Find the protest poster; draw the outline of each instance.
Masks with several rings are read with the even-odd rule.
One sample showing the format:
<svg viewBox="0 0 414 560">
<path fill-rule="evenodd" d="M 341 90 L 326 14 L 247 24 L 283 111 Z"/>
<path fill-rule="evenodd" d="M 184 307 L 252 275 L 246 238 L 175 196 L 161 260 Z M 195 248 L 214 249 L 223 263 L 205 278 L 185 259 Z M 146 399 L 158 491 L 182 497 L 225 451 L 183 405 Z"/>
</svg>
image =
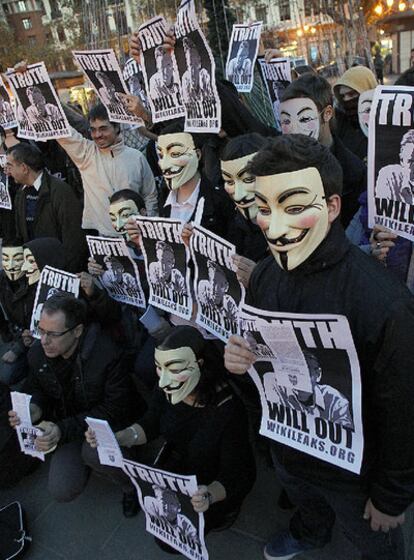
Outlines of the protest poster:
<svg viewBox="0 0 414 560">
<path fill-rule="evenodd" d="M 370 114 L 369 127 L 368 158 L 368 205 L 369 227 L 379 224 L 388 228 L 402 237 L 414 241 L 414 192 L 412 186 L 414 175 L 414 141 L 413 118 L 414 88 L 406 86 L 378 86 L 375 91 Z"/>
<path fill-rule="evenodd" d="M 204 540 L 204 517 L 202 513 L 196 513 L 191 503 L 191 498 L 198 489 L 196 477 L 189 475 L 181 475 L 172 473 L 124 459 L 123 464 L 123 470 L 129 476 L 137 491 L 141 508 L 145 515 L 147 531 L 173 548 L 191 560 L 208 560 L 208 554 Z"/>
<path fill-rule="evenodd" d="M 114 122 L 135 124 L 142 125 L 142 119 L 134 115 L 127 109 L 122 97 L 123 94 L 129 94 L 128 90 L 123 78 L 119 64 L 113 49 L 107 49 L 103 50 L 72 51 L 74 58 L 89 80 L 102 104 L 106 107 L 110 121 Z"/>
<path fill-rule="evenodd" d="M 276 126 L 277 130 L 281 131 L 280 103 L 280 99 L 284 91 L 291 82 L 291 73 L 290 60 L 287 58 L 275 58 L 267 62 L 259 56 L 258 61 L 263 81 L 265 85 L 273 111 Z"/>
<path fill-rule="evenodd" d="M 181 83 L 181 94 L 185 109 L 185 132 L 202 132 L 219 133 L 221 126 L 221 104 L 216 85 L 214 56 L 198 23 L 195 9 L 194 0 L 182 0 L 178 11 L 175 27 L 176 44 L 174 50 Z"/>
<path fill-rule="evenodd" d="M 33 337 L 40 338 L 38 327 L 43 304 L 51 297 L 58 293 L 65 293 L 74 295 L 77 298 L 79 294 L 80 279 L 74 274 L 48 266 L 45 266 L 41 272 L 37 287 L 31 320 L 30 330 Z"/>
<path fill-rule="evenodd" d="M 44 453 L 36 450 L 35 443 L 35 439 L 39 436 L 41 436 L 43 432 L 39 427 L 33 426 L 30 413 L 30 403 L 32 396 L 23 392 L 12 391 L 10 394 L 12 405 L 12 409 L 20 419 L 20 424 L 17 426 L 16 431 L 21 452 L 44 461 L 45 460 Z"/>
<path fill-rule="evenodd" d="M 6 130 L 17 126 L 17 121 L 12 105 L 11 100 L 2 78 L 0 77 L 0 125 Z"/>
<path fill-rule="evenodd" d="M 16 97 L 16 112 L 17 122 L 18 128 L 16 136 L 19 138 L 27 139 L 31 139 L 36 140 L 36 134 L 27 117 L 18 99 Z"/>
<path fill-rule="evenodd" d="M 194 282 L 194 293 L 198 306 L 197 310 L 196 323 L 204 328 L 209 332 L 224 341 L 228 340 L 229 336 L 239 333 L 239 306 L 244 297 L 245 290 L 238 280 L 236 274 L 232 256 L 236 253 L 235 246 L 199 225 L 194 225 L 193 232 L 190 239 L 191 254 L 195 269 Z"/>
<path fill-rule="evenodd" d="M 91 257 L 104 268 L 103 272 L 99 278 L 101 283 L 108 293 L 114 300 L 141 308 L 146 308 L 145 296 L 142 287 L 138 269 L 136 264 L 132 258 L 128 247 L 123 238 L 118 238 L 91 236 L 86 236 Z"/>
<path fill-rule="evenodd" d="M 182 241 L 181 232 L 183 225 L 181 221 L 165 218 L 136 217 L 136 221 L 141 233 L 141 242 L 142 252 L 144 257 L 148 283 L 150 289 L 149 304 L 186 319 L 190 319 L 192 314 L 192 300 L 190 286 L 190 271 L 188 266 L 189 256 L 189 251 Z"/>
<path fill-rule="evenodd" d="M 122 463 L 123 459 L 121 450 L 114 434 L 109 424 L 106 420 L 97 419 L 97 418 L 86 417 L 85 420 L 88 425 L 94 433 L 97 445 L 97 451 L 100 464 L 109 466 L 122 468 Z"/>
<path fill-rule="evenodd" d="M 185 112 L 180 91 L 180 81 L 174 51 L 167 49 L 162 46 L 167 29 L 164 17 L 157 16 L 141 25 L 138 32 L 143 54 L 143 73 L 153 122 L 155 123 L 184 116 Z"/>
<path fill-rule="evenodd" d="M 226 79 L 233 83 L 239 92 L 251 92 L 253 86 L 255 62 L 258 54 L 262 25 L 262 21 L 249 24 L 234 24 L 230 41 L 226 66 Z"/>
<path fill-rule="evenodd" d="M 145 107 L 148 107 L 148 101 L 146 92 L 144 79 L 142 69 L 139 63 L 133 58 L 129 58 L 125 63 L 123 70 L 123 78 L 126 84 L 129 93 L 138 97 Z"/>
<path fill-rule="evenodd" d="M 17 118 L 19 122 L 19 129 L 28 130 L 30 134 L 32 128 L 35 140 L 45 140 L 62 138 L 71 136 L 70 126 L 62 107 L 58 96 L 52 84 L 45 65 L 42 61 L 28 66 L 25 72 L 17 72 L 13 70 L 9 70 L 6 75 L 17 104 Z"/>
<path fill-rule="evenodd" d="M 12 204 L 11 197 L 9 191 L 9 176 L 5 172 L 5 166 L 7 161 L 6 155 L 0 155 L 0 209 L 12 210 Z"/>
<path fill-rule="evenodd" d="M 280 443 L 349 471 L 359 474 L 362 462 L 363 446 L 363 434 L 361 410 L 361 384 L 359 362 L 347 318 L 339 315 L 320 315 L 292 314 L 279 312 L 269 313 L 243 304 L 240 315 L 241 333 L 257 357 L 249 372 L 259 392 L 262 409 L 260 434 Z"/>
</svg>

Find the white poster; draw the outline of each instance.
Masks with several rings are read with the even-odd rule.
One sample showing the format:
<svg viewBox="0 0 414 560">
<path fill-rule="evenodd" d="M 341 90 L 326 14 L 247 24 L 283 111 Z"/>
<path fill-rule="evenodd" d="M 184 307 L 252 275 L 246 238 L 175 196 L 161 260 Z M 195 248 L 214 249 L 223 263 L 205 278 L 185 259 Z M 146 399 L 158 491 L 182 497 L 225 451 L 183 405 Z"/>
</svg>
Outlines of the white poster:
<svg viewBox="0 0 414 560">
<path fill-rule="evenodd" d="M 16 100 L 17 106 L 17 118 L 19 122 L 19 130 L 23 129 L 23 135 L 27 131 L 27 135 L 21 136 L 26 138 L 31 136 L 33 130 L 35 140 L 47 140 L 67 137 L 71 136 L 70 127 L 57 94 L 52 84 L 45 65 L 41 62 L 27 66 L 26 72 L 17 72 L 9 69 L 6 76 Z"/>
<path fill-rule="evenodd" d="M 242 335 L 258 358 L 249 372 L 259 392 L 262 407 L 261 434 L 283 444 L 349 471 L 359 474 L 361 467 L 364 443 L 361 410 L 361 384 L 359 362 L 347 318 L 339 315 L 315 315 L 266 312 L 244 305 L 241 312 L 241 329 Z"/>
<path fill-rule="evenodd" d="M 253 86 L 255 62 L 258 54 L 262 25 L 262 21 L 249 24 L 234 24 L 230 41 L 226 69 L 226 79 L 232 82 L 239 92 L 251 92 Z"/>
<path fill-rule="evenodd" d="M 124 459 L 123 466 L 125 472 L 130 478 L 137 490 L 140 504 L 145 516 L 147 531 L 173 548 L 191 560 L 208 560 L 208 554 L 204 539 L 204 514 L 196 513 L 191 503 L 191 498 L 198 489 L 196 476 L 176 474 Z"/>
<path fill-rule="evenodd" d="M 277 130 L 281 131 L 280 100 L 284 91 L 291 82 L 291 73 L 290 60 L 287 58 L 275 58 L 267 62 L 263 58 L 259 58 L 258 60 L 262 75 L 272 108 L 275 121 L 275 125 Z"/>
<path fill-rule="evenodd" d="M 406 86 L 378 86 L 375 91 L 370 114 L 369 127 L 368 158 L 368 199 L 369 227 L 380 224 L 388 228 L 404 238 L 414 241 L 414 132 L 413 128 L 414 110 L 414 88 Z"/>
<path fill-rule="evenodd" d="M 175 27 L 176 42 L 175 47 L 175 53 L 181 84 L 182 99 L 185 109 L 185 132 L 202 132 L 219 133 L 221 126 L 221 104 L 216 85 L 214 57 L 205 37 L 199 26 L 195 10 L 194 0 L 182 0 L 177 15 L 177 19 Z"/>
<path fill-rule="evenodd" d="M 0 125 L 6 130 L 17 126 L 17 120 L 13 109 L 11 100 L 3 80 L 0 75 Z"/>
</svg>

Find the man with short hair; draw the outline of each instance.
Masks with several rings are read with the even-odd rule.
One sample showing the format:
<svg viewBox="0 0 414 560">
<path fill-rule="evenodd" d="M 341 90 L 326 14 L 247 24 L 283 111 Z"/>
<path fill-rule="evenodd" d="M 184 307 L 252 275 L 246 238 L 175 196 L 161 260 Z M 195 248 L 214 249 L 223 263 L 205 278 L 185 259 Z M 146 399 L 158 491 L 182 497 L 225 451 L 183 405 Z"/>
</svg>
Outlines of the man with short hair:
<svg viewBox="0 0 414 560">
<path fill-rule="evenodd" d="M 181 104 L 179 85 L 175 80 L 172 52 L 161 46 L 157 46 L 154 51 L 154 55 L 157 69 L 156 73 L 152 75 L 149 81 L 149 90 L 153 98 L 172 95 L 176 97 L 176 103 Z"/>
<path fill-rule="evenodd" d="M 55 104 L 47 103 L 45 98 L 40 88 L 36 86 L 31 86 L 26 89 L 26 94 L 31 104 L 25 110 L 28 119 L 31 124 L 36 124 L 45 121 L 49 122 L 52 120 L 59 120 L 62 118 L 59 109 Z"/>
<path fill-rule="evenodd" d="M 42 419 L 41 427 L 45 432 L 36 438 L 36 450 L 47 453 L 53 451 L 49 469 L 48 488 L 57 501 L 70 502 L 82 492 L 88 480 L 89 470 L 82 458 L 83 435 L 87 427 L 85 420 L 87 416 L 108 421 L 114 431 L 125 428 L 135 417 L 134 412 L 137 402 L 134 398 L 130 380 L 123 370 L 120 350 L 98 324 L 86 325 L 86 313 L 84 303 L 68 294 L 56 294 L 44 303 L 38 329 L 41 338 L 30 349 L 28 359 L 31 371 L 24 391 L 32 395 L 30 410 L 33 424 Z M 21 422 L 14 411 L 9 411 L 10 426 L 16 426 Z"/>
<path fill-rule="evenodd" d="M 374 560 L 404 560 L 404 546 L 400 526 L 404 521 L 404 512 L 414 499 L 414 385 L 413 381 L 414 355 L 410 350 L 414 344 L 414 300 L 406 288 L 396 282 L 386 269 L 347 240 L 339 220 L 341 200 L 341 168 L 329 150 L 313 139 L 300 135 L 284 135 L 275 139 L 259 151 L 250 165 L 250 172 L 256 176 L 257 222 L 266 237 L 271 254 L 256 266 L 252 274 L 246 296 L 246 303 L 265 311 L 306 314 L 314 320 L 316 314 L 345 316 L 348 321 L 359 363 L 360 379 L 355 388 L 361 395 L 364 441 L 364 451 L 360 476 L 286 445 L 272 441 L 272 454 L 278 477 L 297 509 L 290 522 L 289 531 L 276 535 L 265 547 L 265 560 L 287 560 L 307 550 L 320 548 L 330 541 L 335 518 L 365 558 Z M 225 351 L 226 370 L 236 374 L 244 374 L 256 359 L 248 342 L 240 336 L 231 336 Z M 324 365 L 324 375 L 339 388 L 341 383 L 336 364 Z"/>
<path fill-rule="evenodd" d="M 20 186 L 17 191 L 14 203 L 17 235 L 25 242 L 42 237 L 54 237 L 60 240 L 64 247 L 68 271 L 77 272 L 83 269 L 86 243 L 81 228 L 81 217 L 82 211 L 81 204 L 73 190 L 67 183 L 52 175 L 46 170 L 42 154 L 37 147 L 26 143 L 20 143 L 7 150 L 7 171 Z"/>
<path fill-rule="evenodd" d="M 119 124 L 110 122 L 106 108 L 102 104 L 98 104 L 89 112 L 89 121 L 92 140 L 86 139 L 72 128 L 72 137 L 57 140 L 78 168 L 82 178 L 84 190 L 84 207 L 82 223 L 82 228 L 86 230 L 92 230 L 102 235 L 113 236 L 113 230 L 109 214 L 109 197 L 116 191 L 123 189 L 132 189 L 141 195 L 144 199 L 148 215 L 153 216 L 158 214 L 157 194 L 153 175 L 147 161 L 142 153 L 125 145 L 120 134 Z"/>
<path fill-rule="evenodd" d="M 228 77 L 231 82 L 237 85 L 242 84 L 246 84 L 250 81 L 252 63 L 249 57 L 249 41 L 245 40 L 240 42 L 236 56 L 230 60 L 228 65 L 227 72 Z"/>
<path fill-rule="evenodd" d="M 282 133 L 286 134 L 299 133 L 308 135 L 318 140 L 324 145 L 329 148 L 340 164 L 343 172 L 343 182 L 341 216 L 341 221 L 344 227 L 348 225 L 352 218 L 359 208 L 359 195 L 366 190 L 367 176 L 366 167 L 364 163 L 344 145 L 340 136 L 335 133 L 335 129 L 332 130 L 332 121 L 334 117 L 333 98 L 332 90 L 328 81 L 324 78 L 315 74 L 308 73 L 301 76 L 287 87 L 282 95 L 280 109 Z"/>
<path fill-rule="evenodd" d="M 183 42 L 183 46 L 187 68 L 182 77 L 182 88 L 183 102 L 188 104 L 210 98 L 213 96 L 210 73 L 207 69 L 202 67 L 201 57 L 198 49 L 195 43 L 188 37 L 184 37 Z"/>
</svg>

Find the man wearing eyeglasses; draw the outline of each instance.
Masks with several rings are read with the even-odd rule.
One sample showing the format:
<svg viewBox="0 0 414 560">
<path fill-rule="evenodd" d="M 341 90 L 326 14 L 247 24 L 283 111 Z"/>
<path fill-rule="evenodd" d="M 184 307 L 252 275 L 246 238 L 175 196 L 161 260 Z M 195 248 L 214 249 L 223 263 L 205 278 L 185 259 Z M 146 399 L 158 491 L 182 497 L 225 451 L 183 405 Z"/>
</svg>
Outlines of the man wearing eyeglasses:
<svg viewBox="0 0 414 560">
<path fill-rule="evenodd" d="M 49 468 L 48 488 L 54 498 L 61 502 L 71 501 L 82 492 L 88 480 L 89 469 L 82 459 L 83 435 L 87 427 L 85 420 L 87 416 L 107 420 L 114 431 L 125 428 L 135 417 L 134 411 L 137 407 L 137 399 L 133 393 L 129 378 L 123 371 L 120 351 L 108 335 L 103 332 L 98 324 L 86 325 L 84 304 L 73 296 L 65 294 L 56 294 L 44 303 L 38 328 L 41 339 L 32 346 L 29 353 L 30 374 L 24 391 L 32 395 L 30 407 L 33 424 L 42 420 L 43 435 L 35 439 L 36 449 L 45 453 L 53 452 Z M 9 421 L 13 428 L 21 422 L 14 411 L 9 411 Z"/>
</svg>

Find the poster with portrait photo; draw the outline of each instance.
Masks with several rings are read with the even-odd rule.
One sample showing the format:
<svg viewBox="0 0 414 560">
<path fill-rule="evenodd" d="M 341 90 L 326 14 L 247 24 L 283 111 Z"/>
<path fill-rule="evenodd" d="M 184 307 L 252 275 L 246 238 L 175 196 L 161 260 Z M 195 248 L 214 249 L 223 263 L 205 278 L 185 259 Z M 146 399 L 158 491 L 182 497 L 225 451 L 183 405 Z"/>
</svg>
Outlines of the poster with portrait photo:
<svg viewBox="0 0 414 560">
<path fill-rule="evenodd" d="M 123 458 L 123 470 L 129 477 L 131 481 L 136 488 L 141 508 L 145 515 L 146 530 L 157 538 L 161 540 L 191 560 L 208 560 L 208 553 L 205 545 L 204 534 L 204 514 L 195 512 L 190 500 L 198 488 L 196 476 L 177 474 L 134 462 Z"/>
<path fill-rule="evenodd" d="M 5 172 L 5 163 L 6 165 L 5 156 L 4 158 L 0 156 L 0 209 L 12 210 L 12 204 L 11 197 L 9 191 L 9 176 Z"/>
<path fill-rule="evenodd" d="M 258 53 L 262 26 L 262 22 L 257 22 L 250 24 L 234 24 L 230 41 L 226 66 L 226 79 L 233 83 L 238 91 L 244 93 L 251 92 L 253 86 L 255 61 Z"/>
<path fill-rule="evenodd" d="M 129 93 L 138 97 L 145 107 L 148 107 L 148 102 L 143 74 L 141 66 L 135 59 L 129 58 L 125 63 L 123 70 L 123 78 L 126 84 Z"/>
<path fill-rule="evenodd" d="M 232 334 L 239 334 L 239 307 L 244 298 L 245 290 L 237 278 L 232 257 L 236 253 L 235 246 L 199 225 L 194 225 L 193 232 L 190 239 L 190 248 L 195 271 L 194 278 L 194 292 L 197 303 L 197 310 L 196 323 L 220 339 L 226 342 Z"/>
<path fill-rule="evenodd" d="M 146 309 L 146 304 L 145 295 L 143 291 L 138 269 L 136 264 L 132 258 L 128 247 L 123 239 L 118 238 L 91 236 L 86 236 L 89 249 L 90 255 L 97 263 L 103 267 L 103 272 L 99 278 L 100 282 L 111 298 L 121 303 L 132 305 L 141 308 Z"/>
<path fill-rule="evenodd" d="M 209 45 L 199 25 L 196 14 L 194 0 L 182 0 L 178 11 L 175 27 L 176 44 L 174 50 L 180 78 L 182 99 L 185 109 L 185 132 L 203 132 L 218 133 L 221 128 L 221 104 L 217 89 L 215 75 L 215 60 Z"/>
<path fill-rule="evenodd" d="M 140 241 L 145 263 L 148 284 L 150 289 L 149 304 L 185 319 L 191 319 L 193 303 L 190 286 L 189 251 L 183 242 L 181 236 L 183 225 L 182 221 L 165 218 L 140 217 L 136 221 L 141 233 Z"/>
<path fill-rule="evenodd" d="M 76 299 L 79 295 L 80 280 L 77 275 L 48 266 L 45 266 L 41 272 L 37 287 L 31 320 L 30 330 L 33 337 L 40 338 L 38 327 L 43 304 L 54 295 L 60 293 L 72 294 Z"/>
<path fill-rule="evenodd" d="M 249 373 L 258 389 L 262 408 L 260 434 L 280 443 L 349 471 L 360 474 L 364 444 L 361 408 L 361 383 L 359 362 L 349 325 L 346 317 L 337 315 L 315 315 L 266 312 L 244 304 L 240 312 L 241 334 L 249 343 L 257 358 Z"/>
<path fill-rule="evenodd" d="M 291 82 L 291 71 L 290 60 L 287 58 L 276 58 L 272 59 L 267 63 L 263 57 L 259 57 L 258 61 L 261 72 L 262 78 L 266 88 L 272 108 L 275 121 L 275 125 L 277 130 L 281 131 L 280 100 L 284 91 Z"/>
<path fill-rule="evenodd" d="M 31 139 L 36 140 L 36 134 L 29 121 L 20 103 L 17 98 L 15 98 L 16 104 L 16 110 L 17 124 L 18 128 L 16 136 L 23 139 Z"/>
<path fill-rule="evenodd" d="M 60 102 L 59 98 L 53 86 L 44 63 L 40 62 L 28 66 L 25 72 L 8 71 L 6 76 L 17 103 L 17 118 L 19 122 L 19 130 L 34 130 L 34 140 L 46 140 L 70 137 L 71 133 L 69 124 Z M 29 127 L 25 121 L 24 116 L 29 124 Z"/>
<path fill-rule="evenodd" d="M 0 125 L 6 130 L 17 126 L 17 120 L 15 115 L 10 97 L 6 88 L 3 80 L 0 75 Z"/>
<path fill-rule="evenodd" d="M 184 116 L 185 110 L 182 101 L 180 83 L 180 78 L 178 73 L 177 64 L 173 50 L 166 49 L 162 46 L 167 29 L 164 17 L 157 16 L 141 25 L 138 32 L 142 49 L 143 73 L 153 122 L 155 123 Z"/>
<path fill-rule="evenodd" d="M 414 108 L 414 88 L 406 86 L 378 86 L 375 91 L 369 119 L 368 166 L 368 206 L 369 226 L 373 227 L 376 223 L 382 225 L 404 238 L 414 241 L 414 132 L 413 128 Z"/>
<path fill-rule="evenodd" d="M 103 50 L 72 51 L 75 60 L 90 82 L 102 104 L 106 107 L 110 121 L 114 122 L 136 124 L 142 126 L 142 119 L 132 114 L 127 108 L 122 98 L 122 94 L 128 94 L 129 92 L 123 78 L 122 72 L 113 49 L 107 49 Z"/>
</svg>

